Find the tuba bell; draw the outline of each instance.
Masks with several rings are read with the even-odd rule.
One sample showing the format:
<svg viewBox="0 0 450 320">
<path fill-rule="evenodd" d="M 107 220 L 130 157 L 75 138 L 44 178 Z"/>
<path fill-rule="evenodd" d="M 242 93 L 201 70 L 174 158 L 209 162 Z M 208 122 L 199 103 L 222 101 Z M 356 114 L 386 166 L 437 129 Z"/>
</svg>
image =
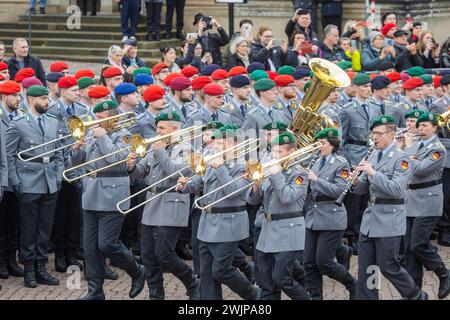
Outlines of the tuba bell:
<svg viewBox="0 0 450 320">
<path fill-rule="evenodd" d="M 327 60 L 319 58 L 314 58 L 309 61 L 309 66 L 314 74 L 309 87 L 303 100 L 301 105 L 297 104 L 296 111 L 291 127 L 297 139 L 297 144 L 299 148 L 306 147 L 312 143 L 315 135 L 318 131 L 324 128 L 334 127 L 334 123 L 331 118 L 325 115 L 316 113 L 323 102 L 327 98 L 331 91 L 338 87 L 346 87 L 350 85 L 350 79 L 344 70 L 343 70 L 335 64 Z"/>
</svg>

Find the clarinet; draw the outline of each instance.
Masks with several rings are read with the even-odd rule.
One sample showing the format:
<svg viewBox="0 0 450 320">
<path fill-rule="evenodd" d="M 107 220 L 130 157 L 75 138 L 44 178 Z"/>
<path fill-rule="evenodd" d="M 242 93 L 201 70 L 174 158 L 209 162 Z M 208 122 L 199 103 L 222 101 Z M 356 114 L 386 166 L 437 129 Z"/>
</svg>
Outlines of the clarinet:
<svg viewBox="0 0 450 320">
<path fill-rule="evenodd" d="M 352 179 L 347 183 L 342 193 L 339 197 L 334 203 L 337 205 L 342 206 L 342 204 L 346 195 L 347 195 L 356 179 L 360 177 L 363 172 L 364 171 L 361 171 L 354 175 Z M 363 160 L 361 161 L 367 161 L 367 160 L 371 154 L 375 149 L 375 144 L 371 144 Z"/>
<path fill-rule="evenodd" d="M 307 168 L 310 169 L 314 166 L 315 162 L 319 159 L 320 155 L 320 151 L 318 151 L 314 154 L 313 158 L 310 162 Z"/>
</svg>

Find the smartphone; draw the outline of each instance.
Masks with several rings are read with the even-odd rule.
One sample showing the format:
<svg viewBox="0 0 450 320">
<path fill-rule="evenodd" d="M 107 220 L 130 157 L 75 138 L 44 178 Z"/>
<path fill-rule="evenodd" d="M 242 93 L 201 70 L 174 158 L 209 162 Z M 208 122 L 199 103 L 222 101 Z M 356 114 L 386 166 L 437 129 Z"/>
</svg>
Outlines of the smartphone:
<svg viewBox="0 0 450 320">
<path fill-rule="evenodd" d="M 197 39 L 198 35 L 197 33 L 187 33 L 186 35 L 186 39 L 188 39 L 192 38 Z"/>
<path fill-rule="evenodd" d="M 411 14 L 407 14 L 406 17 L 406 22 L 409 23 L 413 23 L 414 20 Z"/>
<path fill-rule="evenodd" d="M 311 41 L 305 41 L 303 45 L 302 46 L 302 53 L 307 54 L 311 54 L 312 52 L 312 45 L 313 45 Z"/>
<path fill-rule="evenodd" d="M 284 41 L 281 39 L 274 39 L 273 41 L 273 45 L 276 46 L 280 46 L 282 45 Z"/>
</svg>

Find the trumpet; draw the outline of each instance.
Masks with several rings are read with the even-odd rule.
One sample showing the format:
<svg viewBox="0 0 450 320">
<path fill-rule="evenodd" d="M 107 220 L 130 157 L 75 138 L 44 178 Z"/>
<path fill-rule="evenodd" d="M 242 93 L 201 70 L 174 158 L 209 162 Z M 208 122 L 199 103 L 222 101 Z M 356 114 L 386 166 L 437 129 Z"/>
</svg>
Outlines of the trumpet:
<svg viewBox="0 0 450 320">
<path fill-rule="evenodd" d="M 121 114 L 112 116 L 107 118 L 96 120 L 83 122 L 78 116 L 71 116 L 68 120 L 67 125 L 70 133 L 68 134 L 19 152 L 17 156 L 22 161 L 27 162 L 70 147 L 82 140 L 86 135 L 88 129 L 92 129 L 97 127 L 103 123 L 108 122 L 112 123 L 110 131 L 116 131 L 129 126 L 135 122 L 135 112 L 128 112 Z M 23 155 L 29 152 L 71 137 L 77 140 L 72 143 L 44 152 L 32 157 L 28 157 L 24 158 Z M 88 140 L 92 139 L 91 136 Z"/>
<path fill-rule="evenodd" d="M 266 178 L 270 176 L 270 174 L 266 175 L 265 171 L 269 168 L 276 165 L 280 165 L 283 170 L 288 170 L 289 167 L 296 165 L 307 159 L 317 150 L 322 147 L 322 142 L 315 142 L 315 143 L 297 150 L 285 157 L 262 164 L 257 159 L 251 159 L 247 161 L 246 168 L 246 172 L 251 178 L 252 182 L 245 186 L 236 190 L 229 194 L 203 207 L 199 205 L 199 201 L 200 201 L 214 193 L 219 191 L 241 179 L 246 179 L 245 175 L 232 180 L 218 188 L 196 199 L 194 205 L 201 210 L 207 210 L 218 203 L 239 193 L 251 187 L 255 184 L 260 184 Z"/>
<path fill-rule="evenodd" d="M 258 143 L 259 139 L 255 139 L 251 138 L 225 150 L 205 156 L 200 155 L 195 152 L 190 152 L 187 157 L 188 165 L 173 173 L 126 198 L 120 201 L 116 205 L 118 211 L 125 215 L 134 210 L 150 202 L 175 189 L 181 185 L 178 183 L 175 185 L 131 208 L 127 210 L 123 210 L 121 207 L 122 204 L 144 192 L 150 190 L 166 180 L 178 175 L 183 176 L 182 172 L 189 169 L 195 174 L 187 179 L 188 182 L 196 176 L 203 176 L 206 172 L 208 162 L 216 158 L 232 153 L 234 159 L 238 158 L 258 148 Z M 254 143 L 255 147 L 247 149 Z"/>
<path fill-rule="evenodd" d="M 72 182 L 81 179 L 85 177 L 118 165 L 126 162 L 127 158 L 115 162 L 105 166 L 73 178 L 66 177 L 68 173 L 79 169 L 85 167 L 98 161 L 123 152 L 128 151 L 135 153 L 142 158 L 147 154 L 147 146 L 159 141 L 165 141 L 169 144 L 179 143 L 195 139 L 203 133 L 188 137 L 183 137 L 184 134 L 192 134 L 196 131 L 201 131 L 204 126 L 193 126 L 188 128 L 183 129 L 164 135 L 147 139 L 142 138 L 139 134 L 135 134 L 125 140 L 130 146 L 120 149 L 108 154 L 70 168 L 64 171 L 63 174 L 64 179 L 68 182 Z M 177 140 L 173 141 L 175 136 L 180 136 Z"/>
<path fill-rule="evenodd" d="M 438 126 L 442 128 L 447 128 L 447 130 L 450 130 L 450 110 L 447 111 L 441 114 L 437 114 L 438 122 Z"/>
</svg>

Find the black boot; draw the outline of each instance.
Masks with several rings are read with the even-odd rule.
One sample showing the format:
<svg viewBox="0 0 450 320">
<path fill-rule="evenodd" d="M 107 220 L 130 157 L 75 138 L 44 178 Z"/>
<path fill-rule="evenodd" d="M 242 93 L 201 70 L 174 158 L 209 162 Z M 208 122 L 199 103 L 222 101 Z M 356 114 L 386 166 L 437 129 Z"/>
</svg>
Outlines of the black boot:
<svg viewBox="0 0 450 320">
<path fill-rule="evenodd" d="M 446 268 L 444 264 L 442 264 L 440 268 L 434 271 L 439 278 L 439 282 L 438 297 L 440 299 L 445 299 L 450 293 L 450 273 L 448 269 Z"/>
<path fill-rule="evenodd" d="M 243 267 L 239 268 L 240 270 L 246 277 L 253 286 L 255 283 L 255 279 L 254 264 L 251 260 L 250 262 L 247 262 Z"/>
<path fill-rule="evenodd" d="M 188 269 L 185 273 L 182 274 L 179 278 L 185 287 L 187 291 L 186 294 L 189 298 L 189 300 L 200 300 L 200 282 L 199 280 L 192 271 L 192 270 Z"/>
<path fill-rule="evenodd" d="M 308 292 L 311 298 L 311 300 L 323 300 L 323 293 L 322 289 L 309 289 Z"/>
<path fill-rule="evenodd" d="M 298 260 L 295 260 L 293 266 L 292 272 L 292 276 L 296 282 L 297 281 L 302 287 L 305 287 L 305 272 L 303 267 Z"/>
<path fill-rule="evenodd" d="M 45 267 L 45 262 L 41 261 L 37 261 L 35 265 L 36 267 L 36 279 L 37 283 L 42 284 L 55 286 L 59 285 L 59 280 L 48 273 Z"/>
<path fill-rule="evenodd" d="M 34 7 L 30 8 L 29 9 L 29 13 L 33 15 L 36 14 L 36 11 Z"/>
<path fill-rule="evenodd" d="M 46 14 L 45 7 L 40 7 L 40 14 Z"/>
<path fill-rule="evenodd" d="M 66 258 L 66 262 L 67 266 L 71 266 L 74 265 L 78 267 L 80 271 L 83 271 L 83 265 L 79 262 L 77 260 L 75 256 L 70 256 Z"/>
<path fill-rule="evenodd" d="M 165 36 L 164 34 L 164 39 L 168 39 L 167 40 L 172 38 L 172 34 L 171 31 L 166 31 Z"/>
<path fill-rule="evenodd" d="M 9 274 L 6 265 L 6 261 L 4 260 L 0 260 L 0 278 L 3 279 L 7 279 L 9 278 Z"/>
<path fill-rule="evenodd" d="M 89 279 L 88 282 L 88 291 L 86 295 L 79 300 L 105 300 L 105 295 L 103 289 L 103 279 Z"/>
<path fill-rule="evenodd" d="M 428 300 L 429 296 L 428 295 L 425 291 L 421 290 L 418 293 L 412 297 L 407 298 L 410 300 Z"/>
<path fill-rule="evenodd" d="M 348 239 L 348 245 L 352 248 L 353 254 L 353 255 L 357 256 L 358 254 L 358 237 L 356 236 L 349 236 Z"/>
<path fill-rule="evenodd" d="M 135 262 L 133 262 L 131 266 L 125 270 L 128 275 L 132 278 L 131 288 L 130 289 L 129 296 L 130 298 L 134 298 L 140 294 L 143 289 L 145 284 L 146 274 L 145 269 L 143 265 L 139 265 Z"/>
<path fill-rule="evenodd" d="M 67 271 L 67 267 L 66 260 L 65 256 L 61 255 L 55 255 L 55 262 L 54 260 L 55 269 L 57 272 L 64 273 Z"/>
<path fill-rule="evenodd" d="M 157 32 L 153 34 L 153 38 L 152 41 L 160 41 L 160 34 L 161 33 Z"/>
<path fill-rule="evenodd" d="M 8 254 L 8 259 L 7 264 L 6 266 L 9 274 L 15 277 L 23 277 L 24 275 L 24 271 L 18 264 L 16 260 L 16 253 L 15 251 Z"/>
<path fill-rule="evenodd" d="M 181 29 L 177 29 L 176 36 L 176 38 L 181 39 L 183 39 L 183 30 Z"/>
<path fill-rule="evenodd" d="M 149 290 L 149 300 L 164 300 L 165 298 L 165 291 L 163 286 L 160 286 L 152 287 L 149 285 L 148 284 Z"/>
<path fill-rule="evenodd" d="M 437 241 L 439 245 L 447 247 L 450 247 L 450 231 L 446 230 L 440 230 L 438 237 L 438 241 Z"/>
<path fill-rule="evenodd" d="M 176 246 L 175 249 L 176 252 L 180 259 L 187 260 L 191 260 L 193 259 L 192 250 L 191 251 L 188 247 L 188 243 L 186 242 L 178 241 Z"/>
<path fill-rule="evenodd" d="M 37 287 L 36 275 L 35 270 L 34 262 L 25 262 L 24 267 L 24 286 L 29 288 L 33 288 Z"/>
<path fill-rule="evenodd" d="M 118 280 L 119 276 L 118 273 L 117 273 L 111 269 L 106 265 L 105 266 L 105 279 L 110 280 Z"/>
<path fill-rule="evenodd" d="M 352 247 L 342 244 L 338 249 L 336 252 L 336 258 L 337 262 L 345 267 L 347 271 L 350 269 L 350 263 L 352 254 L 353 256 L 353 251 Z"/>
</svg>

